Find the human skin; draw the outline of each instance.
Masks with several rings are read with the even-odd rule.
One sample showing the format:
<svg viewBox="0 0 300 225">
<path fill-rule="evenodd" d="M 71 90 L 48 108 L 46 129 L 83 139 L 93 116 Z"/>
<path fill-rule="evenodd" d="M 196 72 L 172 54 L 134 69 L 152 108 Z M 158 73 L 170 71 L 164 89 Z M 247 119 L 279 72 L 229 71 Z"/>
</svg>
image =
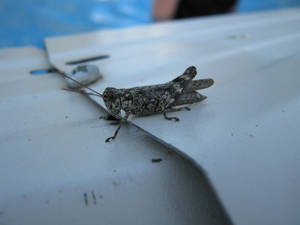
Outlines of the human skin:
<svg viewBox="0 0 300 225">
<path fill-rule="evenodd" d="M 169 20 L 173 18 L 177 8 L 179 1 L 180 0 L 154 0 L 153 17 L 154 20 L 156 21 L 160 21 Z"/>
</svg>

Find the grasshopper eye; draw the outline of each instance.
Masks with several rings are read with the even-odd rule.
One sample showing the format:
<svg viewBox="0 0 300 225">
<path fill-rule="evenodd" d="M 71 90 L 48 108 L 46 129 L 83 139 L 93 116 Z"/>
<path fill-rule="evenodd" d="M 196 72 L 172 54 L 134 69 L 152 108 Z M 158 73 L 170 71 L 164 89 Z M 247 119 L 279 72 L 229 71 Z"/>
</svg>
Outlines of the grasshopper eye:
<svg viewBox="0 0 300 225">
<path fill-rule="evenodd" d="M 109 93 L 108 96 L 107 96 L 110 101 L 113 102 L 115 101 L 116 97 L 114 93 Z"/>
<path fill-rule="evenodd" d="M 108 100 L 113 101 L 117 98 L 114 88 L 106 88 L 103 94 L 103 98 L 107 99 Z"/>
</svg>

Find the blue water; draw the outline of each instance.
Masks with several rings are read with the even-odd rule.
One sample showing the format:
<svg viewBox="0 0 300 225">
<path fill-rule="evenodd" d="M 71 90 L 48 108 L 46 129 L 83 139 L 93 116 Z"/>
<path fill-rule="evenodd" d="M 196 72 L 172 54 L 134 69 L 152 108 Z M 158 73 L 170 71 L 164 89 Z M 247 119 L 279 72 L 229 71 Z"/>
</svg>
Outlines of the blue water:
<svg viewBox="0 0 300 225">
<path fill-rule="evenodd" d="M 43 40 L 46 37 L 57 36 L 67 34 L 72 34 L 96 30 L 117 28 L 133 26 L 143 24 L 148 24 L 152 22 L 152 0 L 61 0 L 0 0 L 0 48 L 14 46 L 34 45 L 42 48 L 44 47 Z M 300 6 L 300 0 L 240 0 L 238 7 L 238 11 L 243 12 L 282 8 L 287 7 Z"/>
</svg>

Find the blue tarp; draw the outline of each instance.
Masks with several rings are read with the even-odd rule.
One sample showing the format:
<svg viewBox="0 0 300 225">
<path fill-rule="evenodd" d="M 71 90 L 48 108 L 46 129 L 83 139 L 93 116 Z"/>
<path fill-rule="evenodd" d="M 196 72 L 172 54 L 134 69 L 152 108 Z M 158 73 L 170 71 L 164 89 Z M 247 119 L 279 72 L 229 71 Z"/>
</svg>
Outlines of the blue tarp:
<svg viewBox="0 0 300 225">
<path fill-rule="evenodd" d="M 300 0 L 240 0 L 237 8 L 239 12 L 246 12 L 261 11 L 265 10 L 278 9 L 291 7 L 300 6 Z"/>
<path fill-rule="evenodd" d="M 61 0 L 0 0 L 0 48 L 13 46 L 34 45 L 39 47 L 43 47 L 43 38 L 53 36 L 85 32 L 94 30 L 109 29 L 132 26 L 142 24 L 147 24 L 152 22 L 152 8 L 153 0 Z M 244 12 L 279 8 L 300 5 L 300 0 L 241 0 L 237 8 L 239 12 Z"/>
<path fill-rule="evenodd" d="M 84 32 L 103 29 L 110 29 L 150 23 L 152 22 L 151 9 L 152 9 L 151 0 L 86 0 L 84 1 L 78 0 L 0 0 L 0 47 L 31 45 L 43 46 L 43 38 L 45 37 Z"/>
</svg>

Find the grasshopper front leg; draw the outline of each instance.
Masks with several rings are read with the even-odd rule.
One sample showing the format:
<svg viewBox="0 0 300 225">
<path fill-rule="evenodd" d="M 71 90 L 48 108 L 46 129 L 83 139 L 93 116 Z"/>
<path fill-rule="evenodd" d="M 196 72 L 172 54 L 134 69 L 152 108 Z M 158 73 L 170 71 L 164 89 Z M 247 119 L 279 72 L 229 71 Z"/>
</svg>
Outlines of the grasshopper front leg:
<svg viewBox="0 0 300 225">
<path fill-rule="evenodd" d="M 126 123 L 128 118 L 130 114 L 131 113 L 126 112 L 126 113 L 125 117 L 121 119 L 118 127 L 115 132 L 113 136 L 106 139 L 105 142 L 107 143 L 116 138 L 120 129 L 124 123 Z"/>
<path fill-rule="evenodd" d="M 177 117 L 169 117 L 165 114 L 168 112 L 176 112 L 184 110 L 190 111 L 191 109 L 188 107 L 181 107 L 179 108 L 170 108 L 166 110 L 163 114 L 165 119 L 170 120 L 175 120 L 177 122 L 181 120 Z"/>
</svg>

